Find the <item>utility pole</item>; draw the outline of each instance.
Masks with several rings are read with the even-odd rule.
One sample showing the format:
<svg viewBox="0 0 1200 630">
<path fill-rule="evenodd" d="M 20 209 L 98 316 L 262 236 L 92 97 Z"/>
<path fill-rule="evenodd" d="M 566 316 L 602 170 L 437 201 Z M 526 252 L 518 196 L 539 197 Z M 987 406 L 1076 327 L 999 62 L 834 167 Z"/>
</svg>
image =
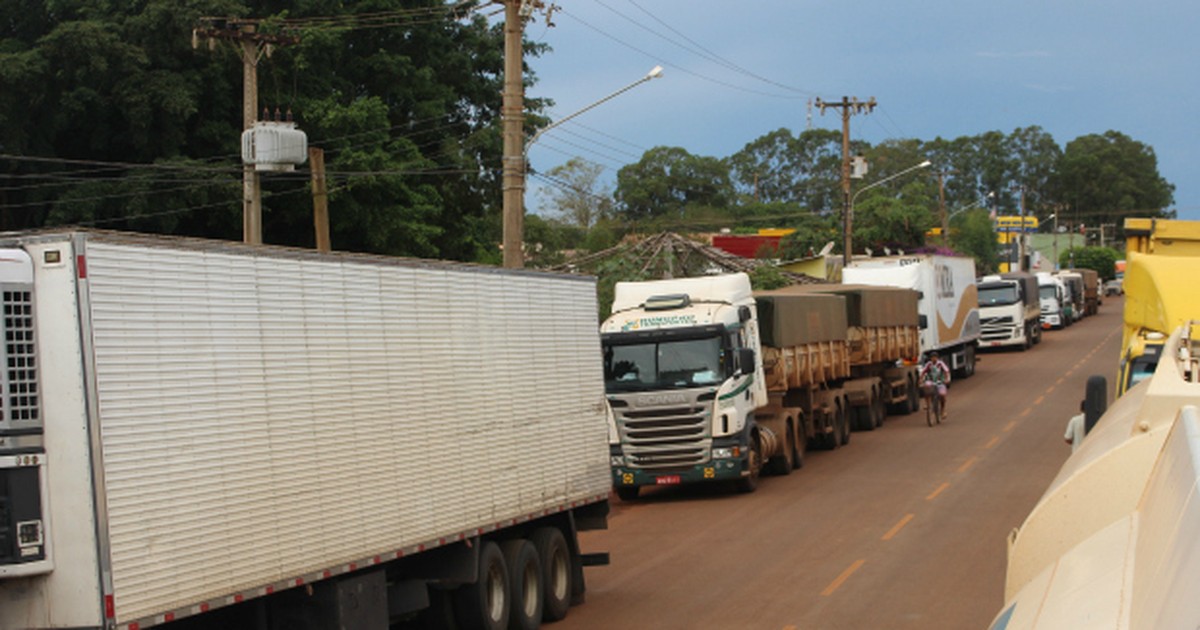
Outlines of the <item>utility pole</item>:
<svg viewBox="0 0 1200 630">
<path fill-rule="evenodd" d="M 317 251 L 326 252 L 331 251 L 331 247 L 325 165 L 324 160 L 324 150 L 320 148 L 310 147 L 308 153 L 313 191 L 315 243 Z"/>
<path fill-rule="evenodd" d="M 508 268 L 523 268 L 523 232 L 524 194 L 525 188 L 523 74 L 523 30 L 525 18 L 522 14 L 524 0 L 504 0 L 505 12 L 505 37 L 504 88 L 501 114 L 503 126 L 502 190 L 503 226 L 503 267 Z"/>
<path fill-rule="evenodd" d="M 843 223 L 843 266 L 848 267 L 851 261 L 852 253 L 852 237 L 850 157 L 849 137 L 850 131 L 850 115 L 857 113 L 870 113 L 877 104 L 873 96 L 867 102 L 859 102 L 856 98 L 844 97 L 840 103 L 829 103 L 817 98 L 815 104 L 824 115 L 826 108 L 840 108 L 842 112 L 843 123 L 842 154 Z"/>
<path fill-rule="evenodd" d="M 214 48 L 217 40 L 226 40 L 234 43 L 243 63 L 243 130 L 252 129 L 257 119 L 257 64 L 263 55 L 270 56 L 275 46 L 299 43 L 299 37 L 294 36 L 266 34 L 257 32 L 258 21 L 235 18 L 201 18 L 202 25 L 193 30 L 192 40 L 193 48 L 197 48 L 201 37 L 207 39 L 210 49 Z M 251 244 L 262 244 L 261 192 L 258 172 L 252 164 L 243 164 L 243 216 L 244 242 Z"/>
<path fill-rule="evenodd" d="M 948 246 L 948 217 L 945 204 L 945 176 L 957 174 L 957 170 L 952 170 L 938 171 L 934 173 L 938 178 L 939 190 L 939 207 L 941 227 L 941 239 L 943 247 Z"/>
<path fill-rule="evenodd" d="M 1022 184 L 1019 188 L 1020 196 L 1019 200 L 1020 216 L 1020 220 L 1018 236 L 1018 250 L 1017 271 L 1026 271 L 1027 267 L 1025 259 L 1026 251 L 1026 243 L 1027 235 L 1025 222 L 1026 210 L 1025 193 L 1027 189 Z"/>
</svg>

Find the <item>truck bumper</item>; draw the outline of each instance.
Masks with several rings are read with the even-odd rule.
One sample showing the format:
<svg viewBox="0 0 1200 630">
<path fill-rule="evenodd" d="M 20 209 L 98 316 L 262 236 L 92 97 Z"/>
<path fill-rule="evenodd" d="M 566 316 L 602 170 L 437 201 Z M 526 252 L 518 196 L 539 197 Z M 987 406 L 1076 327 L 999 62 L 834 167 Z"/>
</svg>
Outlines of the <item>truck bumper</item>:
<svg viewBox="0 0 1200 630">
<path fill-rule="evenodd" d="M 649 470 L 621 465 L 612 465 L 613 487 L 628 487 L 662 485 L 679 485 L 734 480 L 750 475 L 748 449 L 736 438 L 726 440 L 714 439 L 714 448 L 736 448 L 740 456 L 729 458 L 710 459 L 708 462 L 685 468 L 668 470 Z M 719 443 L 727 440 L 727 444 Z"/>
</svg>

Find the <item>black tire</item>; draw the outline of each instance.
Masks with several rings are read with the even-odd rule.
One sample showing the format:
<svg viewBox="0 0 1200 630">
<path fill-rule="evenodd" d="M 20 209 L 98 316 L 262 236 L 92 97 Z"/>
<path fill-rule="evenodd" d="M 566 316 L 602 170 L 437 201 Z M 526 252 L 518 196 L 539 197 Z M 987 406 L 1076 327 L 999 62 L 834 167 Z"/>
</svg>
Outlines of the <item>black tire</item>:
<svg viewBox="0 0 1200 630">
<path fill-rule="evenodd" d="M 501 547 L 507 567 L 510 597 L 508 629 L 517 630 L 536 630 L 541 624 L 544 608 L 544 595 L 542 565 L 536 549 L 530 541 L 523 539 L 506 540 Z"/>
<path fill-rule="evenodd" d="M 640 486 L 617 486 L 615 489 L 616 494 L 622 501 L 629 502 L 636 501 L 639 495 Z"/>
<path fill-rule="evenodd" d="M 781 454 L 771 458 L 768 463 L 768 467 L 771 474 L 781 476 L 789 475 L 794 468 L 793 451 L 789 444 L 783 443 L 781 446 Z M 791 432 L 790 424 L 787 430 L 787 434 L 790 438 Z"/>
<path fill-rule="evenodd" d="M 803 467 L 803 459 L 805 451 L 804 444 L 797 440 L 795 431 L 793 426 L 789 426 L 788 437 L 789 446 L 792 450 L 792 458 L 794 469 L 798 469 Z"/>
<path fill-rule="evenodd" d="M 541 564 L 543 591 L 543 609 L 542 620 L 549 622 L 557 621 L 566 617 L 569 609 L 574 585 L 571 552 L 561 531 L 553 527 L 544 527 L 535 530 L 530 540 L 537 551 Z"/>
<path fill-rule="evenodd" d="M 873 420 L 876 428 L 881 428 L 883 425 L 887 415 L 887 406 L 882 395 L 878 395 L 875 400 L 875 403 L 873 407 Z"/>
<path fill-rule="evenodd" d="M 907 407 L 906 415 L 911 415 L 919 410 L 921 401 L 919 390 L 915 376 L 909 380 L 908 387 L 907 399 L 906 403 Z"/>
<path fill-rule="evenodd" d="M 873 400 L 867 405 L 851 407 L 850 413 L 852 429 L 856 431 L 870 431 L 875 428 L 873 410 L 872 406 Z"/>
<path fill-rule="evenodd" d="M 968 345 L 964 351 L 964 365 L 961 372 L 962 378 L 968 378 L 975 374 L 976 368 L 976 349 L 974 345 Z"/>
<path fill-rule="evenodd" d="M 756 435 L 752 435 L 750 440 L 748 456 L 748 465 L 750 470 L 750 474 L 737 480 L 734 485 L 738 493 L 747 494 L 754 492 L 757 489 L 762 467 L 761 447 Z"/>
<path fill-rule="evenodd" d="M 509 574 L 503 553 L 498 545 L 491 541 L 481 541 L 478 558 L 478 580 L 474 583 L 464 584 L 456 589 L 453 594 L 456 611 L 456 619 L 460 628 L 467 630 L 503 630 L 508 627 L 510 613 L 511 593 L 508 582 Z"/>
<path fill-rule="evenodd" d="M 1084 403 L 1085 425 L 1085 436 L 1092 429 L 1107 409 L 1107 381 L 1104 376 L 1094 375 L 1087 378 Z"/>
<path fill-rule="evenodd" d="M 840 445 L 848 445 L 851 438 L 851 431 L 850 406 L 847 398 L 839 409 L 838 414 L 840 421 L 839 425 L 841 428 L 839 438 Z"/>
</svg>

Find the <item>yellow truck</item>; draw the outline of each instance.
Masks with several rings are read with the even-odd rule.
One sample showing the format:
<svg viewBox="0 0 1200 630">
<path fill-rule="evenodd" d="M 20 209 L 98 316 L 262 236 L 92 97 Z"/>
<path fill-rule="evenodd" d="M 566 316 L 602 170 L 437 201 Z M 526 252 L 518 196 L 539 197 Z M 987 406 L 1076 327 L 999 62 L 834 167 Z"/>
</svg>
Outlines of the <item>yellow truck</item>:
<svg viewBox="0 0 1200 630">
<path fill-rule="evenodd" d="M 1021 526 L 1010 534 L 1004 605 L 990 626 L 991 630 L 1030 630 L 1051 628 L 1153 630 L 1168 628 L 1195 628 L 1200 620 L 1200 599 L 1194 595 L 1200 580 L 1200 322 L 1189 320 L 1162 341 L 1162 358 L 1151 375 L 1114 403 L 1073 452 Z"/>
<path fill-rule="evenodd" d="M 1161 356 L 1164 341 L 1171 332 L 1189 318 L 1200 316 L 1200 295 L 1194 289 L 1196 271 L 1200 269 L 1200 222 L 1156 219 L 1130 218 L 1125 221 L 1127 253 L 1124 283 L 1125 301 L 1122 346 L 1116 394 L 1121 396 L 1138 382 L 1152 374 Z"/>
</svg>

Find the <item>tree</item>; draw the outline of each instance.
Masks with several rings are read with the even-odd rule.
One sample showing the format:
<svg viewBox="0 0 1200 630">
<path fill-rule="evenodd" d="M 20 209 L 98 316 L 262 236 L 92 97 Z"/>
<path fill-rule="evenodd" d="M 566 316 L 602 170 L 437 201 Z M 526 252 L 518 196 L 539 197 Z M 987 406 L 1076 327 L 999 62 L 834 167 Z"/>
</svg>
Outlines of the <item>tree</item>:
<svg viewBox="0 0 1200 630">
<path fill-rule="evenodd" d="M 1096 270 L 1102 281 L 1110 280 L 1115 277 L 1116 263 L 1121 257 L 1121 253 L 1112 248 L 1104 247 L 1086 246 L 1088 247 L 1074 247 L 1060 253 L 1059 262 L 1060 269 L 1081 268 Z"/>
<path fill-rule="evenodd" d="M 326 150 L 333 245 L 339 249 L 472 260 L 495 258 L 500 231 L 501 104 L 504 30 L 467 5 L 431 0 L 375 0 L 369 3 L 260 0 L 146 0 L 136 3 L 40 3 L 0 0 L 0 131 L 3 153 L 25 158 L 0 160 L 0 174 L 22 184 L 0 186 L 0 205 L 8 229 L 67 223 L 232 239 L 241 239 L 240 135 L 242 127 L 242 62 L 228 44 L 193 51 L 188 35 L 203 15 L 257 18 L 261 32 L 299 33 L 299 44 L 278 47 L 258 64 L 260 106 L 291 110 L 313 146 Z M 313 244 L 309 177 L 299 173 L 264 176 L 264 238 L 271 243 L 306 246 Z M 527 116 L 536 125 L 546 101 L 526 98 Z M 526 44 L 526 57 L 542 54 L 544 45 Z"/>
<path fill-rule="evenodd" d="M 987 211 L 982 209 L 973 209 L 964 212 L 952 219 L 952 227 L 950 233 L 950 241 L 953 249 L 973 257 L 976 261 L 977 272 L 981 275 L 995 272 L 998 268 L 999 259 L 997 235 Z"/>
<path fill-rule="evenodd" d="M 794 138 L 789 130 L 781 128 L 750 142 L 740 151 L 729 158 L 730 174 L 739 196 L 757 203 L 792 203 L 810 212 L 828 213 L 841 207 L 841 132 L 830 130 L 806 130 Z M 855 149 L 864 149 L 865 143 L 855 143 Z"/>
<path fill-rule="evenodd" d="M 694 212 L 709 208 L 728 209 L 733 193 L 728 167 L 722 160 L 713 157 L 695 156 L 680 147 L 657 147 L 647 151 L 637 163 L 623 167 L 618 171 L 616 194 L 619 212 L 627 221 L 679 220 Z"/>
<path fill-rule="evenodd" d="M 1167 207 L 1174 202 L 1174 186 L 1166 181 L 1158 172 L 1156 156 L 1152 148 L 1117 131 L 1109 131 L 1104 134 L 1082 136 L 1068 143 L 1057 168 L 1057 185 L 1063 202 L 1069 205 L 1072 219 L 1088 224 L 1108 222 L 1117 223 L 1125 216 L 1142 216 L 1165 217 Z"/>
<path fill-rule="evenodd" d="M 597 221 L 611 216 L 613 206 L 611 190 L 599 182 L 604 170 L 603 166 L 575 157 L 564 164 L 554 167 L 547 172 L 543 179 L 552 185 L 539 191 L 551 213 L 566 222 L 585 229 L 592 227 Z"/>
</svg>

